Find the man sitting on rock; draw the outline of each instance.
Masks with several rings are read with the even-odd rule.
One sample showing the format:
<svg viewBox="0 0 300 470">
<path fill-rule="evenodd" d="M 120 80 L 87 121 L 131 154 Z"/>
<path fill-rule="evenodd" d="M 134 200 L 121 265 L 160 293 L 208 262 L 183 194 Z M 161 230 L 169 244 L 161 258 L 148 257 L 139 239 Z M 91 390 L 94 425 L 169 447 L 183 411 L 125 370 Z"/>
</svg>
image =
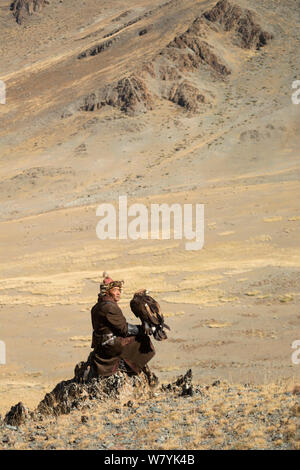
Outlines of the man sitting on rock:
<svg viewBox="0 0 300 470">
<path fill-rule="evenodd" d="M 100 292 L 98 296 L 98 301 L 91 310 L 93 330 L 92 348 L 94 349 L 90 357 L 90 361 L 93 368 L 99 376 L 109 376 L 113 374 L 118 370 L 126 371 L 127 373 L 138 374 L 142 371 L 147 375 L 150 383 L 155 379 L 155 375 L 151 373 L 149 369 L 146 365 L 155 355 L 155 351 L 149 336 L 145 335 L 142 326 L 128 324 L 118 304 L 120 299 L 123 281 L 113 281 L 105 272 L 102 284 L 100 284 Z"/>
</svg>

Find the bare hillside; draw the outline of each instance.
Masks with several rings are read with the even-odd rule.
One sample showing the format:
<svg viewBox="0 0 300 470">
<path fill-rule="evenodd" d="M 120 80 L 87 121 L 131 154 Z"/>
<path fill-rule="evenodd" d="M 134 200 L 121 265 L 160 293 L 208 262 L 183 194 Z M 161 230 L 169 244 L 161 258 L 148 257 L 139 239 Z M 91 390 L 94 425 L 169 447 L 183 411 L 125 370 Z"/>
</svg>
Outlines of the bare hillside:
<svg viewBox="0 0 300 470">
<path fill-rule="evenodd" d="M 90 351 L 91 329 L 89 312 L 97 297 L 101 272 L 108 271 L 114 278 L 126 280 L 120 305 L 129 321 L 136 322 L 128 306 L 133 292 L 139 288 L 148 288 L 160 303 L 171 332 L 167 341 L 157 344 L 151 367 L 163 382 L 192 367 L 199 388 L 220 380 L 235 385 L 245 399 L 247 394 L 241 384 L 249 383 L 265 396 L 271 383 L 299 383 L 300 367 L 292 361 L 292 343 L 299 338 L 300 253 L 299 178 L 299 105 L 292 104 L 293 82 L 299 79 L 299 2 L 295 0 L 220 0 L 167 0 L 100 1 L 89 0 L 9 1 L 0 0 L 0 81 L 5 85 L 6 101 L 0 104 L 0 269 L 0 340 L 6 343 L 7 365 L 0 365 L 0 412 L 2 416 L 20 400 L 32 410 L 56 383 L 69 377 L 75 363 L 86 358 Z M 202 250 L 186 251 L 185 240 L 172 239 L 98 240 L 96 207 L 103 202 L 117 205 L 119 195 L 127 195 L 129 204 L 205 204 L 205 242 Z M 278 447 L 291 448 L 288 439 L 270 431 L 266 442 L 257 445 L 274 448 L 272 438 L 285 442 Z M 281 398 L 285 404 L 285 393 L 280 389 Z"/>
</svg>

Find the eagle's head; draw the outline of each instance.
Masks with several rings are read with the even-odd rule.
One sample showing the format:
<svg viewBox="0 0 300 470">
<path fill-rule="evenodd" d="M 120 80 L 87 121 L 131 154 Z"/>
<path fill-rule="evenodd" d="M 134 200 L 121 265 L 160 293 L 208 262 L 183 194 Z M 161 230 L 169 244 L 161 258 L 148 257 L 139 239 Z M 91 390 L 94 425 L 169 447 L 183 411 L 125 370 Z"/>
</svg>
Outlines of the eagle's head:
<svg viewBox="0 0 300 470">
<path fill-rule="evenodd" d="M 141 289 L 137 291 L 136 291 L 134 295 L 134 296 L 138 296 L 141 297 L 145 295 L 148 295 L 150 291 L 146 289 Z"/>
</svg>

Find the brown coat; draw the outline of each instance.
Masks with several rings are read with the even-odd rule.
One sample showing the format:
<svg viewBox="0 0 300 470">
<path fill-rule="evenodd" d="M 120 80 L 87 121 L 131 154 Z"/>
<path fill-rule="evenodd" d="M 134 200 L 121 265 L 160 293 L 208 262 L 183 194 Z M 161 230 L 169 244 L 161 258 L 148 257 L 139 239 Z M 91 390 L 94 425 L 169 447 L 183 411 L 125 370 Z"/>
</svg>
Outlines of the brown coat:
<svg viewBox="0 0 300 470">
<path fill-rule="evenodd" d="M 93 330 L 92 348 L 94 348 L 92 355 L 92 360 L 98 374 L 104 376 L 108 376 L 113 374 L 117 371 L 120 360 L 122 358 L 135 373 L 140 373 L 142 369 L 152 358 L 155 354 L 155 350 L 149 337 L 145 335 L 131 336 L 127 336 L 128 332 L 128 324 L 120 308 L 117 303 L 107 296 L 103 297 L 99 296 L 98 302 L 94 306 L 91 311 Z M 101 344 L 106 340 L 106 334 L 112 334 L 116 337 L 106 345 Z"/>
</svg>

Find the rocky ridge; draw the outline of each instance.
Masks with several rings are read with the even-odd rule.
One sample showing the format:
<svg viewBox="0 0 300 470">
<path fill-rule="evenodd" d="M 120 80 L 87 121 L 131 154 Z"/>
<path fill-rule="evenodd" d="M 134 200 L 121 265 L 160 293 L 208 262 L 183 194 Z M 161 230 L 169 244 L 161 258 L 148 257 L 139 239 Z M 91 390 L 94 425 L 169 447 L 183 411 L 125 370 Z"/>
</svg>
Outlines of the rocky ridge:
<svg viewBox="0 0 300 470">
<path fill-rule="evenodd" d="M 0 449 L 108 449 L 112 450 L 145 449 L 233 449 L 238 450 L 255 449 L 300 450 L 300 421 L 299 386 L 295 386 L 293 392 L 281 384 L 271 384 L 260 386 L 248 383 L 242 384 L 231 384 L 225 381 L 217 380 L 208 385 L 194 385 L 192 381 L 192 371 L 188 370 L 185 374 L 170 383 L 151 390 L 143 377 L 131 378 L 120 372 L 111 377 L 100 380 L 91 379 L 84 383 L 75 380 L 60 382 L 51 393 L 46 395 L 35 411 L 31 412 L 20 403 L 13 407 L 0 424 Z"/>
<path fill-rule="evenodd" d="M 267 42 L 273 38 L 272 34 L 262 29 L 259 23 L 259 20 L 255 12 L 248 9 L 244 9 L 237 5 L 233 5 L 227 0 L 221 0 L 208 12 L 204 13 L 204 17 L 211 22 L 215 22 L 222 26 L 225 31 L 232 31 L 236 34 L 238 43 L 241 47 L 249 49 L 254 48 L 259 49 L 268 43 Z"/>
<path fill-rule="evenodd" d="M 209 92 L 199 89 L 199 78 L 202 72 L 210 72 L 216 80 L 225 80 L 231 73 L 230 67 L 221 60 L 209 38 L 211 32 L 216 31 L 220 28 L 231 33 L 232 43 L 246 49 L 259 49 L 264 46 L 273 38 L 272 34 L 262 29 L 256 14 L 248 9 L 244 9 L 225 0 L 221 0 L 210 10 L 197 17 L 189 28 L 182 34 L 177 36 L 149 61 L 138 67 L 137 71 L 115 83 L 110 84 L 84 97 L 78 109 L 86 111 L 93 111 L 107 105 L 115 107 L 130 115 L 138 114 L 153 109 L 156 100 L 163 99 L 169 100 L 191 113 L 200 112 L 205 103 L 211 105 L 213 98 Z M 92 47 L 78 56 L 80 59 L 97 54 L 110 47 L 114 46 L 119 37 Z"/>
<path fill-rule="evenodd" d="M 19 426 L 25 423 L 29 420 L 40 421 L 49 416 L 58 416 L 63 414 L 67 414 L 75 410 L 90 408 L 95 401 L 99 403 L 112 399 L 121 401 L 127 398 L 133 400 L 141 396 L 145 397 L 153 394 L 152 389 L 158 385 L 158 378 L 147 368 L 146 372 L 136 375 L 121 369 L 117 371 L 114 375 L 107 377 L 101 377 L 96 375 L 90 365 L 89 359 L 76 365 L 73 378 L 58 383 L 53 390 L 45 395 L 35 410 L 31 411 L 21 402 L 14 404 L 4 418 L 4 423 L 11 426 Z M 177 378 L 175 382 L 166 386 L 162 386 L 162 390 L 171 390 L 182 396 L 193 394 L 192 371 L 188 370 L 186 374 Z"/>
</svg>

